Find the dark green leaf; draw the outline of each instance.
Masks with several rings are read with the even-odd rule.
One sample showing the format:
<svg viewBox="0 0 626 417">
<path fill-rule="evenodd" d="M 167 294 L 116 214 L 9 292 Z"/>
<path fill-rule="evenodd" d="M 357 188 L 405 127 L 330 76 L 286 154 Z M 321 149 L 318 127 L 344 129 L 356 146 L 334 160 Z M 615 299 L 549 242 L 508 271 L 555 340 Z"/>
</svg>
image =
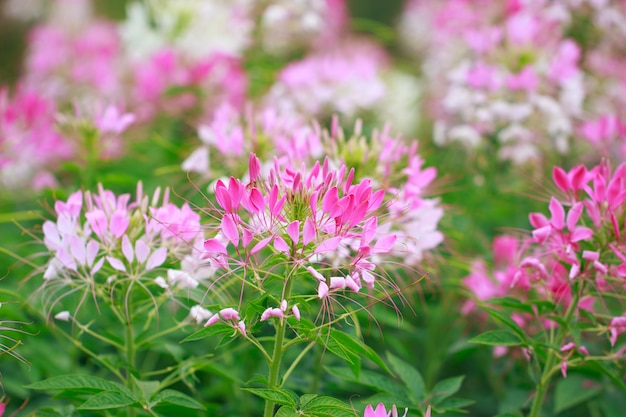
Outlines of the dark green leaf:
<svg viewBox="0 0 626 417">
<path fill-rule="evenodd" d="M 117 383 L 112 382 L 96 377 L 84 375 L 67 375 L 63 376 L 53 377 L 43 381 L 39 381 L 29 385 L 26 388 L 38 390 L 49 390 L 74 391 L 95 392 L 110 391 L 123 393 L 127 395 L 131 395 L 130 391 L 125 387 Z"/>
<path fill-rule="evenodd" d="M 470 343 L 474 343 L 495 346 L 514 346 L 523 345 L 524 343 L 520 340 L 518 336 L 510 332 L 501 330 L 497 330 L 493 331 L 489 331 L 481 334 L 469 340 Z"/>
<path fill-rule="evenodd" d="M 158 404 L 162 404 L 173 405 L 187 408 L 196 409 L 204 409 L 203 405 L 192 398 L 180 392 L 171 389 L 167 389 L 158 393 L 152 400 L 154 402 Z"/>
<path fill-rule="evenodd" d="M 431 392 L 433 399 L 433 404 L 437 404 L 447 398 L 458 392 L 461 387 L 464 377 L 465 376 L 460 376 L 446 379 L 437 383 Z"/>
<path fill-rule="evenodd" d="M 514 321 L 503 313 L 499 311 L 493 309 L 487 308 L 483 308 L 490 316 L 497 321 L 501 322 L 503 324 L 511 330 L 518 336 L 520 340 L 525 341 L 527 340 L 524 330 Z"/>
<path fill-rule="evenodd" d="M 301 414 L 297 412 L 295 408 L 286 406 L 282 406 L 278 411 L 275 416 L 276 417 L 299 417 L 302 415 Z"/>
<path fill-rule="evenodd" d="M 107 392 L 101 392 L 92 396 L 84 403 L 77 408 L 80 410 L 99 410 L 119 408 L 131 405 L 137 402 L 134 399 L 127 395 L 119 392 L 105 391 Z"/>
<path fill-rule="evenodd" d="M 276 388 L 272 389 L 252 388 L 241 388 L 244 390 L 249 392 L 262 398 L 273 402 L 277 404 L 289 406 L 294 408 L 297 407 L 298 402 L 298 398 L 292 391 Z"/>
</svg>

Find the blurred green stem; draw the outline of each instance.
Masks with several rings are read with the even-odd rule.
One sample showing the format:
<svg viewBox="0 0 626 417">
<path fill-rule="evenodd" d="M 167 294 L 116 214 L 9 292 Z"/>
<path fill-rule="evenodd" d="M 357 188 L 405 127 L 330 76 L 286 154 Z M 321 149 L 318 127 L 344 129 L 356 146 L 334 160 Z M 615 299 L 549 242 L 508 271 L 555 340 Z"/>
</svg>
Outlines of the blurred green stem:
<svg viewBox="0 0 626 417">
<path fill-rule="evenodd" d="M 546 362 L 543 368 L 542 374 L 538 382 L 535 396 L 533 400 L 530 412 L 528 417 L 539 417 L 540 415 L 545 396 L 547 392 L 552 375 L 558 367 L 556 366 L 559 359 L 558 353 L 552 349 L 548 349 Z M 582 288 L 577 288 L 570 304 L 566 312 L 564 319 L 565 326 L 560 326 L 555 339 L 550 342 L 557 346 L 561 346 L 564 338 L 567 334 L 568 327 L 574 313 L 577 310 Z"/>
<path fill-rule="evenodd" d="M 280 319 L 276 333 L 272 358 L 270 362 L 270 366 L 268 382 L 268 389 L 273 389 L 279 386 L 280 367 L 283 353 L 284 353 L 284 339 L 286 327 L 286 319 Z M 274 409 L 274 402 L 270 400 L 266 400 L 264 412 L 264 417 L 272 417 Z M 291 294 L 291 289 L 293 280 L 290 276 L 285 284 L 284 299 L 288 300 Z"/>
</svg>

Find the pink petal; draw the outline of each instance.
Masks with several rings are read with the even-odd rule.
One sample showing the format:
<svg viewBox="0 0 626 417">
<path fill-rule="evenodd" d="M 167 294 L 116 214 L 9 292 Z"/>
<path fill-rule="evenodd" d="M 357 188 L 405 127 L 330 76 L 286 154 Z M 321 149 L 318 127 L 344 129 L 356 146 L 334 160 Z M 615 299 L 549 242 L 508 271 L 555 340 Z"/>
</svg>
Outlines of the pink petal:
<svg viewBox="0 0 626 417">
<path fill-rule="evenodd" d="M 319 245 L 314 252 L 314 254 L 324 253 L 327 252 L 334 251 L 339 245 L 342 239 L 342 237 L 341 236 L 337 236 L 326 240 L 319 244 Z"/>
<path fill-rule="evenodd" d="M 585 180 L 587 176 L 587 171 L 585 165 L 580 165 L 575 167 L 570 171 L 568 175 L 570 181 L 569 181 L 574 191 L 581 189 L 586 182 Z"/>
<path fill-rule="evenodd" d="M 228 240 L 236 246 L 239 239 L 239 233 L 236 225 L 231 214 L 225 214 L 222 219 L 221 225 L 221 229 L 224 236 Z"/>
<path fill-rule="evenodd" d="M 594 232 L 590 229 L 586 227 L 576 227 L 572 233 L 570 238 L 571 242 L 577 242 L 582 240 L 586 240 L 592 237 Z"/>
<path fill-rule="evenodd" d="M 222 254 L 226 255 L 227 254 L 227 250 L 225 246 L 218 240 L 214 238 L 210 239 L 209 239 L 204 242 L 204 250 L 212 254 Z"/>
<path fill-rule="evenodd" d="M 72 236 L 70 239 L 70 245 L 69 249 L 72 256 L 80 265 L 85 265 L 86 261 L 86 252 L 85 243 L 77 236 Z"/>
<path fill-rule="evenodd" d="M 563 378 L 566 378 L 567 376 L 567 362 L 565 361 L 564 360 L 561 364 L 561 371 Z"/>
<path fill-rule="evenodd" d="M 236 309 L 230 308 L 226 308 L 221 310 L 220 310 L 219 314 L 223 320 L 240 320 L 240 318 L 239 314 Z"/>
<path fill-rule="evenodd" d="M 113 213 L 110 222 L 110 230 L 114 237 L 119 239 L 126 231 L 130 221 L 126 214 L 121 212 L 117 211 Z"/>
<path fill-rule="evenodd" d="M 325 279 L 323 275 L 322 275 L 312 267 L 310 265 L 308 268 L 307 266 L 307 271 L 308 271 L 319 281 L 325 281 Z"/>
<path fill-rule="evenodd" d="M 551 233 L 552 229 L 550 226 L 546 226 L 537 229 L 532 232 L 533 238 L 540 244 L 542 244 L 548 238 Z"/>
<path fill-rule="evenodd" d="M 100 246 L 99 243 L 93 240 L 91 240 L 87 243 L 86 250 L 86 259 L 87 265 L 92 266 L 95 259 L 99 251 Z"/>
<path fill-rule="evenodd" d="M 250 180 L 251 182 L 255 182 L 260 176 L 261 171 L 261 167 L 260 162 L 257 156 L 253 153 L 251 153 L 249 159 L 249 172 Z"/>
<path fill-rule="evenodd" d="M 160 266 L 165 262 L 167 255 L 167 249 L 163 247 L 153 252 L 149 258 L 146 264 L 146 270 L 150 270 Z"/>
<path fill-rule="evenodd" d="M 137 259 L 137 261 L 141 264 L 145 262 L 148 257 L 150 253 L 150 249 L 147 245 L 143 240 L 144 239 L 138 239 L 135 244 L 135 252 Z"/>
<path fill-rule="evenodd" d="M 86 219 L 88 220 L 89 224 L 96 235 L 102 237 L 106 233 L 108 224 L 106 215 L 102 210 L 96 209 L 85 214 Z"/>
<path fill-rule="evenodd" d="M 214 314 L 208 319 L 204 326 L 205 327 L 211 326 L 212 325 L 216 323 L 220 320 L 220 318 L 218 314 Z"/>
<path fill-rule="evenodd" d="M 562 230 L 565 226 L 565 212 L 563 206 L 553 197 L 552 197 L 549 205 L 549 209 L 551 213 L 552 217 L 550 223 L 556 230 Z"/>
<path fill-rule="evenodd" d="M 109 256 L 106 257 L 106 258 L 111 266 L 112 267 L 117 270 L 120 271 L 126 272 L 126 270 L 125 266 L 119 259 Z"/>
<path fill-rule="evenodd" d="M 303 242 L 305 246 L 307 245 L 315 238 L 316 234 L 316 229 L 313 220 L 309 217 L 306 218 L 303 228 Z"/>
<path fill-rule="evenodd" d="M 342 289 L 346 287 L 346 279 L 342 277 L 331 277 L 330 280 L 330 289 Z"/>
<path fill-rule="evenodd" d="M 567 215 L 567 219 L 566 221 L 568 229 L 568 230 L 573 231 L 582 213 L 582 211 L 584 207 L 582 203 L 578 202 L 570 209 Z"/>
<path fill-rule="evenodd" d="M 251 188 L 253 189 L 250 191 L 249 200 L 250 204 L 253 208 L 252 212 L 257 213 L 263 211 L 265 207 L 265 201 L 263 196 L 259 190 L 255 188 Z"/>
<path fill-rule="evenodd" d="M 561 167 L 555 166 L 553 169 L 552 176 L 555 183 L 563 192 L 568 192 L 570 185 L 569 179 L 566 173 Z"/>
<path fill-rule="evenodd" d="M 394 234 L 388 235 L 378 239 L 372 250 L 371 254 L 381 253 L 385 253 L 389 252 L 395 243 L 397 238 L 398 237 Z"/>
<path fill-rule="evenodd" d="M 327 191 L 324 196 L 322 202 L 322 210 L 325 212 L 330 213 L 330 212 L 338 202 L 338 190 L 336 186 L 334 186 Z"/>
<path fill-rule="evenodd" d="M 134 261 L 134 253 L 131 242 L 130 241 L 127 235 L 124 235 L 122 239 L 122 252 L 130 264 Z"/>
<path fill-rule="evenodd" d="M 268 245 L 273 238 L 274 237 L 269 237 L 262 240 L 255 245 L 250 252 L 250 254 L 254 254 L 259 251 L 261 250 Z"/>
<path fill-rule="evenodd" d="M 546 217 L 543 214 L 539 213 L 530 213 L 529 216 L 529 221 L 534 228 L 536 229 L 541 228 L 546 226 L 550 223 Z"/>
<path fill-rule="evenodd" d="M 320 282 L 318 288 L 318 295 L 319 299 L 323 299 L 327 297 L 329 292 L 329 290 L 328 286 L 325 282 L 321 281 Z"/>
<path fill-rule="evenodd" d="M 299 241 L 300 231 L 300 223 L 297 219 L 288 225 L 286 229 L 287 233 L 291 239 L 295 246 L 296 245 L 297 245 Z"/>
<path fill-rule="evenodd" d="M 301 315 L 299 309 L 296 304 L 296 306 L 292 307 L 292 312 L 297 321 L 300 321 L 301 317 Z"/>
<path fill-rule="evenodd" d="M 228 213 L 232 212 L 232 206 L 230 196 L 226 187 L 222 180 L 218 180 L 215 187 L 215 194 L 219 205 Z"/>
<path fill-rule="evenodd" d="M 275 249 L 281 252 L 289 252 L 290 248 L 283 238 L 279 236 L 276 236 L 274 240 L 274 245 Z"/>
</svg>

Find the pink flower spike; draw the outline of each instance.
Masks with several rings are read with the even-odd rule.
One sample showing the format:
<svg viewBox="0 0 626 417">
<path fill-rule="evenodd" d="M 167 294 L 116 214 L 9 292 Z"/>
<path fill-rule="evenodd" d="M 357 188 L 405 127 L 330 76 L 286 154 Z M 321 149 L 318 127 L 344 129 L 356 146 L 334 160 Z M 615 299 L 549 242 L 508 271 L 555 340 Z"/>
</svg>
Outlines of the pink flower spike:
<svg viewBox="0 0 626 417">
<path fill-rule="evenodd" d="M 297 321 L 300 321 L 301 317 L 300 311 L 297 305 L 292 307 L 292 312 Z"/>
<path fill-rule="evenodd" d="M 204 242 L 204 250 L 210 253 L 215 254 L 222 254 L 226 255 L 228 253 L 226 247 L 218 240 L 214 238 L 210 239 L 209 239 Z"/>
<path fill-rule="evenodd" d="M 563 361 L 561 364 L 561 371 L 563 378 L 566 378 L 567 376 L 567 370 L 568 366 L 566 361 Z"/>
<path fill-rule="evenodd" d="M 560 350 L 562 352 L 566 352 L 575 348 L 576 346 L 576 344 L 572 342 L 571 342 L 562 346 Z"/>
</svg>

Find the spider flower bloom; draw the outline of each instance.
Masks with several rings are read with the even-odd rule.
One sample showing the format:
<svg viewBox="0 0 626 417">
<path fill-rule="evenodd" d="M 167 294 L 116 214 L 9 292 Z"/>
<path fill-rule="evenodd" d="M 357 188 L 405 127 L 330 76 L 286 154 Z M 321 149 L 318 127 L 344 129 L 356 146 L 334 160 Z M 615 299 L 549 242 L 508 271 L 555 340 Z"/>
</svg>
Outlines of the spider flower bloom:
<svg viewBox="0 0 626 417">
<path fill-rule="evenodd" d="M 150 203 L 139 182 L 136 199 L 132 202 L 129 194 L 116 195 L 100 186 L 97 194 L 79 191 L 71 194 L 67 201 L 55 202 L 56 220 L 43 223 L 44 243 L 52 255 L 44 275 L 46 285 L 53 286 L 55 291 L 62 291 L 66 285 L 83 285 L 89 288 L 103 282 L 102 276 L 114 276 L 118 279 L 147 279 L 152 271 L 162 266 L 168 257 L 178 259 L 193 249 L 193 240 L 201 236 L 199 216 L 191 212 L 186 204 L 181 208 L 171 204 L 166 190 L 161 203 L 158 189 Z M 192 277 L 174 271 L 168 273 L 171 282 L 183 282 L 183 286 L 193 286 Z"/>
<path fill-rule="evenodd" d="M 338 169 L 331 169 L 327 159 L 322 163 L 317 162 L 310 170 L 282 168 L 277 160 L 267 176 L 263 176 L 258 170 L 260 163 L 256 155 L 250 154 L 250 183 L 246 184 L 232 177 L 227 183 L 219 180 L 214 188 L 220 225 L 218 234 L 205 242 L 205 257 L 216 261 L 224 268 L 241 265 L 254 269 L 262 270 L 267 259 L 262 256 L 266 252 L 287 257 L 291 263 L 315 270 L 328 269 L 322 261 L 333 254 L 339 267 L 333 269 L 340 275 L 326 279 L 319 273 L 312 276 L 317 285 L 326 286 L 333 292 L 349 289 L 358 292 L 363 285 L 373 287 L 375 282 L 373 256 L 390 252 L 396 238 L 394 234 L 379 233 L 377 217 L 384 195 L 384 190 L 374 190 L 370 180 L 353 183 L 354 171 L 342 166 Z"/>
</svg>

